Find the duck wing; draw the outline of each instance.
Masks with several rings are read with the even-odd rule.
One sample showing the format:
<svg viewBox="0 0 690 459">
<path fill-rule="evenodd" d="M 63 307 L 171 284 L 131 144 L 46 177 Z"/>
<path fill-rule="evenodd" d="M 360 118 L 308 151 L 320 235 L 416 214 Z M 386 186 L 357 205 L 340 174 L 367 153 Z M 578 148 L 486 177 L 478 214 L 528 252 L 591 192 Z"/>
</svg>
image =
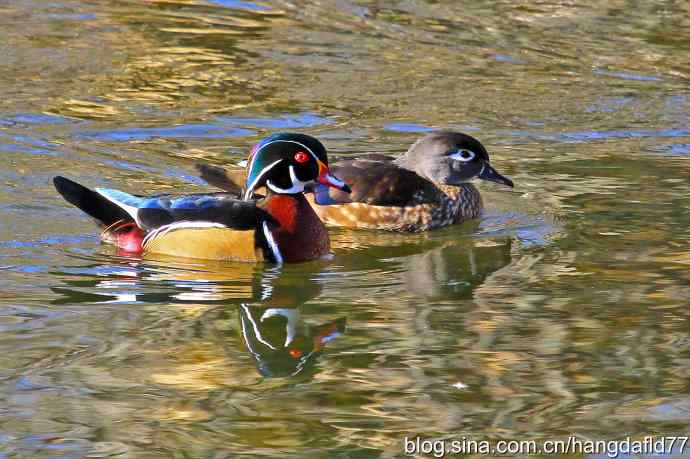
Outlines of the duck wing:
<svg viewBox="0 0 690 459">
<path fill-rule="evenodd" d="M 179 196 L 164 195 L 151 197 L 138 197 L 117 190 L 97 189 L 98 193 L 127 210 L 138 227 L 146 233 L 141 243 L 142 249 L 147 252 L 177 257 L 243 261 L 254 261 L 267 260 L 275 262 L 283 262 L 282 256 L 273 238 L 270 227 L 278 223 L 269 213 L 257 205 L 257 201 L 243 201 L 227 193 L 195 194 Z"/>
<path fill-rule="evenodd" d="M 393 162 L 394 158 L 383 155 L 370 155 L 370 156 L 337 161 L 331 167 L 332 173 L 351 187 L 352 193 L 348 194 L 336 189 L 319 186 L 314 188 L 315 202 L 321 205 L 353 203 L 357 202 L 371 205 L 404 207 L 421 204 L 438 202 L 442 194 L 436 185 L 412 171 L 401 167 Z"/>
<path fill-rule="evenodd" d="M 181 195 L 162 195 L 146 197 L 132 195 L 122 191 L 113 189 L 96 188 L 95 192 L 102 196 L 128 213 L 140 228 L 147 231 L 152 231 L 164 226 L 182 222 L 186 222 L 191 226 L 196 223 L 200 225 L 207 224 L 221 225 L 227 228 L 239 230 L 247 230 L 256 228 L 261 222 L 274 220 L 267 212 L 256 205 L 256 201 L 243 201 L 228 193 L 208 193 Z"/>
</svg>

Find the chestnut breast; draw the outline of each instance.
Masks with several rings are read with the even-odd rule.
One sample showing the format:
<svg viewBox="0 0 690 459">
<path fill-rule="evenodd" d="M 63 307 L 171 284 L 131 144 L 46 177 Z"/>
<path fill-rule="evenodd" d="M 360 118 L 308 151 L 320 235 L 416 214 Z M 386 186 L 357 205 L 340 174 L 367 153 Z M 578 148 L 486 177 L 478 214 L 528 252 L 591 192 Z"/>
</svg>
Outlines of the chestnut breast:
<svg viewBox="0 0 690 459">
<path fill-rule="evenodd" d="M 330 242 L 327 230 L 322 222 L 302 194 L 288 195 L 281 195 L 275 194 L 268 197 L 259 205 L 277 221 L 277 225 L 272 225 L 271 230 L 272 234 L 284 260 L 292 262 L 312 260 L 327 255 L 330 251 Z"/>
</svg>

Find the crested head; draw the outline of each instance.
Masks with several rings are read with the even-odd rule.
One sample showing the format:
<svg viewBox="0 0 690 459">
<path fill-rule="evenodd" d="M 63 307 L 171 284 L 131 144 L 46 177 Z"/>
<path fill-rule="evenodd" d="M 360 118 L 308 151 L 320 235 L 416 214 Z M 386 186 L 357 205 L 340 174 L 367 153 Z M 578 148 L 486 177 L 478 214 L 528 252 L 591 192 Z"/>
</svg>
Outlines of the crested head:
<svg viewBox="0 0 690 459">
<path fill-rule="evenodd" d="M 245 199 L 251 198 L 254 190 L 265 185 L 272 193 L 283 194 L 295 194 L 305 192 L 305 186 L 317 183 L 338 188 L 347 191 L 349 187 L 328 173 L 328 161 L 326 149 L 320 141 L 309 135 L 298 133 L 280 133 L 269 136 L 261 141 L 253 148 L 248 160 L 247 171 L 247 179 L 245 185 Z"/>
<path fill-rule="evenodd" d="M 401 166 L 414 171 L 419 175 L 433 182 L 448 185 L 458 185 L 467 182 L 476 177 L 497 182 L 513 187 L 512 181 L 500 175 L 490 164 L 489 154 L 480 141 L 469 135 L 452 131 L 439 131 L 428 134 L 416 141 L 398 161 Z"/>
</svg>

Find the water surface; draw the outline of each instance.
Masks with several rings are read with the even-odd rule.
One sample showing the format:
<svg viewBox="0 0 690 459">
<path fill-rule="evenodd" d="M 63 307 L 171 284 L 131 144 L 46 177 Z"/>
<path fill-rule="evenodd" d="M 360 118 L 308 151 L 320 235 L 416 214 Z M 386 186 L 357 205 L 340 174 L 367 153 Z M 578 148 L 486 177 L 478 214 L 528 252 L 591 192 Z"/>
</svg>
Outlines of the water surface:
<svg viewBox="0 0 690 459">
<path fill-rule="evenodd" d="M 403 456 L 402 438 L 555 439 L 573 435 L 594 439 L 686 434 L 690 419 L 690 338 L 688 334 L 690 191 L 690 16 L 682 2 L 494 2 L 325 0 L 320 2 L 161 0 L 146 1 L 76 0 L 50 2 L 19 0 L 0 5 L 0 267 L 0 456 L 36 458 L 126 457 L 139 458 L 295 457 L 391 458 Z M 242 160 L 253 143 L 269 133 L 293 129 L 320 137 L 333 154 L 400 153 L 419 136 L 438 128 L 460 129 L 483 140 L 497 169 L 516 182 L 514 191 L 480 183 L 487 210 L 482 220 L 417 236 L 333 230 L 334 259 L 281 267 L 172 261 L 125 256 L 99 244 L 94 225 L 57 195 L 49 181 L 57 172 L 89 185 L 155 193 L 206 189 L 193 173 L 195 161 L 223 164 Z"/>
</svg>

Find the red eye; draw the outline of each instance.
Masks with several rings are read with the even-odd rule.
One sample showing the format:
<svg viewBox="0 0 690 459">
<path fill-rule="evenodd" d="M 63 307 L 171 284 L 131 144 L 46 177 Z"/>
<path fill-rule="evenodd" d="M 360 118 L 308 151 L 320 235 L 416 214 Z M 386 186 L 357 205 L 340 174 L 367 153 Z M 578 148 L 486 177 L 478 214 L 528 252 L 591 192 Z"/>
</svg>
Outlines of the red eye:
<svg viewBox="0 0 690 459">
<path fill-rule="evenodd" d="M 292 357 L 296 359 L 302 356 L 302 351 L 298 349 L 293 349 L 289 350 L 289 352 Z"/>
<path fill-rule="evenodd" d="M 309 156 L 303 151 L 298 151 L 294 156 L 295 161 L 299 163 L 303 163 L 309 160 Z"/>
</svg>

